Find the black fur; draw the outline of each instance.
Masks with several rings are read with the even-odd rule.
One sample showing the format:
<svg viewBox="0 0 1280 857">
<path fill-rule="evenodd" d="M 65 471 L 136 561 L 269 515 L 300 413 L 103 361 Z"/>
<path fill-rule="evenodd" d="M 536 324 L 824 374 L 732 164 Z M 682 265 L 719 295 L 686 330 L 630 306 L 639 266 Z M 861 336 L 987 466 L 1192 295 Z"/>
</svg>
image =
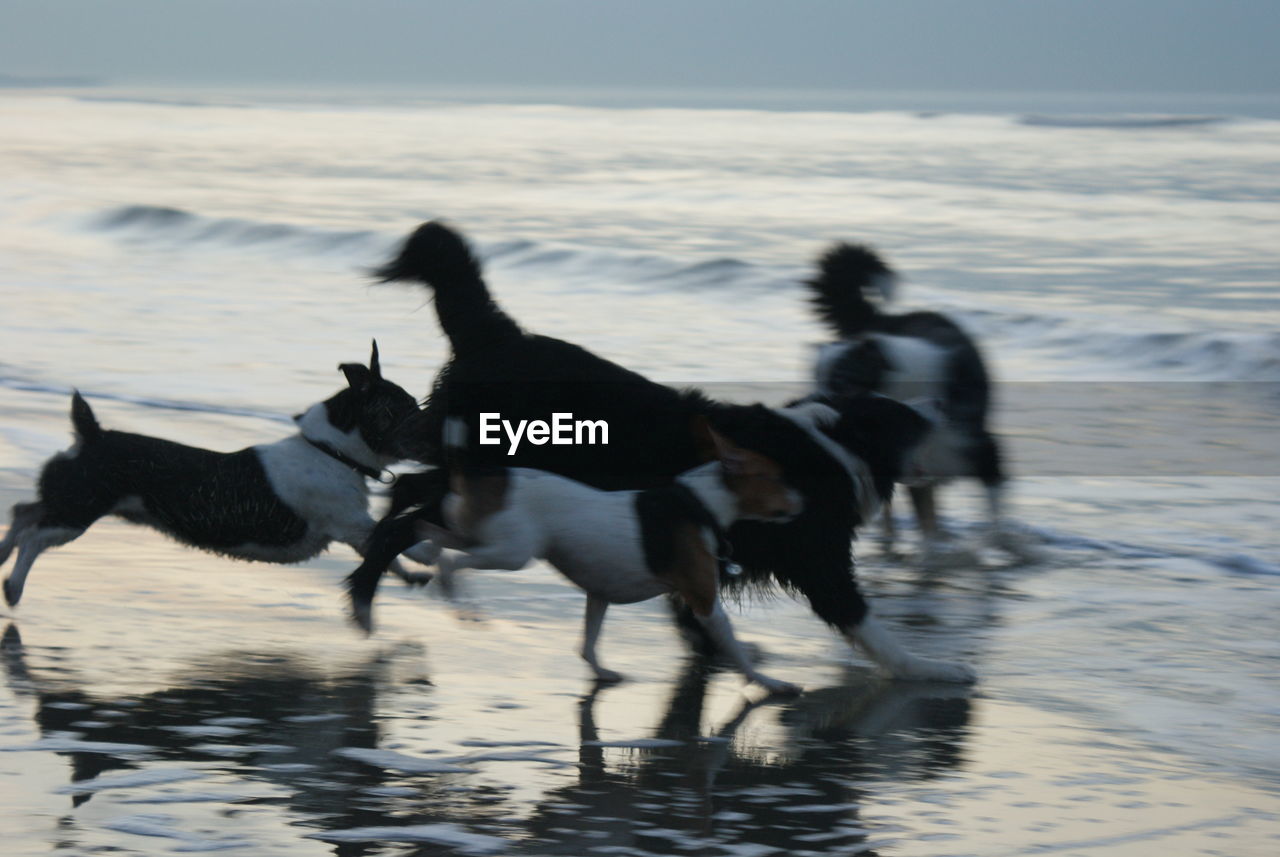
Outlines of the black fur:
<svg viewBox="0 0 1280 857">
<path fill-rule="evenodd" d="M 735 559 L 746 572 L 728 583 L 776 581 L 805 595 L 825 621 L 845 629 L 861 620 L 867 609 L 852 574 L 851 538 L 858 521 L 852 480 L 838 462 L 798 425 L 768 408 L 717 403 L 695 390 L 679 391 L 653 382 L 571 343 L 524 333 L 494 304 L 479 275 L 479 266 L 464 240 L 443 225 L 434 222 L 416 230 L 398 257 L 379 272 L 388 279 L 421 281 L 434 290 L 441 325 L 455 346 L 453 356 L 438 376 L 424 409 L 406 425 L 399 449 L 404 456 L 445 467 L 442 441 L 445 418 L 460 417 L 468 424 L 468 460 L 548 470 L 605 490 L 653 488 L 712 457 L 693 429 L 696 419 L 707 416 L 733 442 L 771 457 L 782 466 L 785 480 L 804 494 L 805 512 L 787 524 L 737 522 L 729 532 Z M 446 477 L 417 477 L 396 495 L 395 508 L 375 529 L 366 561 L 347 579 L 356 615 L 365 617 L 385 564 L 413 535 L 412 521 L 420 519 L 441 525 L 440 502 L 448 488 Z M 918 437 L 878 419 L 863 423 L 863 414 L 899 409 L 902 421 L 925 421 L 904 405 L 860 395 L 830 402 L 842 415 L 832 434 L 876 470 L 876 483 L 888 496 L 906 450 Z M 554 412 L 571 412 L 575 419 L 606 419 L 611 432 L 609 446 L 520 446 L 515 456 L 507 456 L 505 447 L 475 445 L 477 412 L 500 412 L 505 419 L 549 419 Z"/>
<path fill-rule="evenodd" d="M 44 467 L 39 480 L 40 526 L 82 530 L 110 512 L 126 497 L 138 497 L 138 506 L 123 509 L 117 513 L 130 522 L 149 525 L 183 543 L 218 552 L 249 542 L 281 546 L 295 543 L 306 534 L 307 523 L 274 494 L 256 450 L 251 448 L 228 454 L 187 446 L 160 438 L 100 429 L 87 402 L 77 392 L 73 397 L 72 416 L 80 444 L 76 455 L 55 457 Z"/>
</svg>

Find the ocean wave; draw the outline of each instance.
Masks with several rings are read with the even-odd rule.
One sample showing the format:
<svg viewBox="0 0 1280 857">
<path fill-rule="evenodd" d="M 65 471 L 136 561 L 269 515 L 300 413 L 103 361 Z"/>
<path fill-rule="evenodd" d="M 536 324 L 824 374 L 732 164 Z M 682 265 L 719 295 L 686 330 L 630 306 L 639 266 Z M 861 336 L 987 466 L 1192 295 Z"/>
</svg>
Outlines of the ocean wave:
<svg viewBox="0 0 1280 857">
<path fill-rule="evenodd" d="M 1146 373 L 1171 380 L 1280 381 L 1280 333 L 1272 331 L 1183 331 L 1118 329 L 1086 319 L 1022 313 L 1004 313 L 988 310 L 957 310 L 954 314 L 978 334 L 979 338 L 1005 350 L 1025 350 L 1062 356 L 1065 365 L 1083 369 L 1083 364 Z"/>
<path fill-rule="evenodd" d="M 1090 128 L 1123 130 L 1130 129 L 1161 129 L 1212 125 L 1229 121 L 1227 117 L 1220 116 L 1170 115 L 1134 115 L 1118 114 L 1096 115 L 1046 115 L 1031 114 L 1018 117 L 1017 123 L 1032 126 L 1071 128 Z"/>
<path fill-rule="evenodd" d="M 91 230 L 126 235 L 133 239 L 154 240 L 177 244 L 209 244 L 241 248 L 259 246 L 286 247 L 298 252 L 313 253 L 358 253 L 369 255 L 383 252 L 390 242 L 389 237 L 372 230 L 337 230 L 239 218 L 215 218 L 172 207 L 137 204 L 115 208 L 90 218 L 87 225 Z"/>
<path fill-rule="evenodd" d="M 1174 379 L 1261 381 L 1280 381 L 1280 333 L 1257 331 L 1133 330 L 1095 319 L 963 306 L 943 306 L 993 349 L 1014 353 L 1026 351 L 1061 357 L 1064 365 L 1143 373 Z M 792 294 L 802 300 L 801 270 L 729 257 L 695 259 L 520 239 L 477 243 L 477 251 L 497 278 L 539 278 L 567 291 L 639 291 L 699 292 L 738 301 L 746 294 Z M 114 208 L 90 218 L 90 228 L 132 240 L 148 240 L 183 246 L 255 248 L 290 254 L 346 254 L 356 264 L 370 266 L 385 257 L 402 237 L 403 231 L 339 230 L 239 218 L 214 218 L 177 208 L 139 204 Z M 936 296 L 946 301 L 946 289 L 938 289 Z"/>
<path fill-rule="evenodd" d="M 250 408 L 218 405 L 189 401 L 106 392 L 80 390 L 81 394 L 91 402 L 97 400 L 119 402 L 150 409 L 205 413 L 223 416 L 246 417 L 280 423 L 293 423 L 289 415 Z M 71 387 L 26 378 L 8 373 L 11 368 L 0 364 L 0 387 L 12 390 L 70 397 L 75 390 Z"/>
<path fill-rule="evenodd" d="M 1063 532 L 1041 527 L 1026 527 L 1045 545 L 1066 550 L 1079 550 L 1102 553 L 1120 559 L 1191 560 L 1228 574 L 1246 577 L 1269 577 L 1280 576 L 1280 565 L 1240 552 L 1220 553 L 1188 547 L 1182 548 L 1156 547 L 1115 540 L 1093 538 L 1074 533 Z"/>
</svg>

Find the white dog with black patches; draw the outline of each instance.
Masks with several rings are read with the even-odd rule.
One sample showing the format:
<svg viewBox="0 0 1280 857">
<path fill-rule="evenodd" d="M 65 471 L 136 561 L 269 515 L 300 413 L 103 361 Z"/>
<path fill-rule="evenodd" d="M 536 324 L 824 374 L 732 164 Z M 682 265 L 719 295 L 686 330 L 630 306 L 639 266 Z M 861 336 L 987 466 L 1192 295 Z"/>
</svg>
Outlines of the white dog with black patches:
<svg viewBox="0 0 1280 857">
<path fill-rule="evenodd" d="M 72 541 L 108 513 L 151 527 L 187 545 L 236 558 L 275 563 L 298 563 L 316 556 L 337 540 L 361 552 L 375 524 L 368 511 L 368 478 L 376 478 L 397 459 L 386 451 L 395 428 L 417 410 L 414 398 L 397 385 L 382 378 L 375 341 L 369 366 L 342 364 L 349 387 L 295 417 L 298 433 L 275 442 L 224 454 L 152 437 L 102 429 L 82 395 L 74 393 L 71 412 L 76 444 L 46 462 L 38 481 L 38 501 L 14 506 L 11 525 L 0 545 L 0 564 L 16 549 L 15 567 L 3 586 L 7 604 L 17 606 L 33 563 L 43 551 Z M 397 565 L 391 570 L 410 583 L 426 583 L 432 575 L 408 572 Z M 416 559 L 428 554 L 409 552 Z"/>
<path fill-rule="evenodd" d="M 835 245 L 819 259 L 817 275 L 807 283 L 816 309 L 841 340 L 821 346 L 815 366 L 816 389 L 824 395 L 843 395 L 870 390 L 903 401 L 925 398 L 936 401 L 940 417 L 933 441 L 915 457 L 912 470 L 904 473 L 924 540 L 924 558 L 928 564 L 968 564 L 976 560 L 972 552 L 942 547 L 934 494 L 936 483 L 964 475 L 981 480 L 987 495 L 991 543 L 1024 560 L 1039 555 L 1025 539 L 1008 528 L 1003 518 L 1003 495 L 1007 480 L 1000 442 L 988 426 L 991 407 L 991 381 L 983 358 L 974 340 L 953 320 L 936 312 L 886 313 L 879 305 L 892 299 L 897 275 L 871 248 L 843 243 Z M 885 535 L 890 546 L 894 537 L 892 517 L 885 512 Z"/>
<path fill-rule="evenodd" d="M 455 475 L 443 508 L 448 530 L 429 523 L 420 524 L 420 534 L 440 548 L 455 548 L 438 559 L 439 581 L 451 597 L 454 575 L 463 568 L 517 570 L 537 558 L 545 559 L 587 594 L 582 656 L 601 682 L 618 682 L 623 676 L 602 666 L 595 651 L 608 605 L 633 603 L 672 593 L 682 598 L 716 644 L 748 678 L 774 693 L 799 693 L 796 686 L 759 672 L 737 639 L 719 598 L 720 561 L 724 554 L 724 531 L 737 519 L 784 521 L 801 512 L 801 496 L 783 482 L 779 465 L 764 456 L 739 447 L 707 427 L 719 459 L 683 473 L 671 485 L 644 491 L 602 491 L 553 473 L 523 468 Z"/>
</svg>

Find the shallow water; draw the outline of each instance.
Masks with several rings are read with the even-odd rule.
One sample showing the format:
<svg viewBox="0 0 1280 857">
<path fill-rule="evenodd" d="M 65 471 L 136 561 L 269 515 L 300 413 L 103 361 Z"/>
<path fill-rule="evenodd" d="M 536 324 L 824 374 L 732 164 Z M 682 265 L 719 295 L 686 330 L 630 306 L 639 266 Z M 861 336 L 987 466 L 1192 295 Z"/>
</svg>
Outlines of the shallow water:
<svg viewBox="0 0 1280 857">
<path fill-rule="evenodd" d="M 459 618 L 434 596 L 388 583 L 379 604 L 379 632 L 367 641 L 345 625 L 337 582 L 355 563 L 345 549 L 296 569 L 243 564 L 195 553 L 114 520 L 38 561 L 21 608 L 5 612 L 0 689 L 0 803 L 6 855 L 229 851 L 252 854 L 880 854 L 885 855 L 1178 854 L 1271 855 L 1279 846 L 1280 716 L 1275 432 L 1280 345 L 1275 333 L 1280 122 L 1247 119 L 1151 127 L 1028 124 L 1020 114 L 831 113 L 265 100 L 244 95 L 174 100 L 136 92 L 114 101 L 26 93 L 0 96 L 7 127 L 0 159 L 0 506 L 27 498 L 40 462 L 67 443 L 67 389 L 85 390 L 104 424 L 226 450 L 283 436 L 289 416 L 336 389 L 337 363 L 362 358 L 376 335 L 387 376 L 422 394 L 445 352 L 431 309 L 414 289 L 368 288 L 362 274 L 422 217 L 448 216 L 481 243 L 498 299 L 529 328 L 574 340 L 660 380 L 704 383 L 719 396 L 777 399 L 804 385 L 811 344 L 823 338 L 796 286 L 813 254 L 831 238 L 873 241 L 909 275 L 903 303 L 945 307 L 978 332 L 1002 380 L 1000 423 L 1014 458 L 1013 513 L 1047 558 L 1027 566 L 984 552 L 980 566 L 931 573 L 865 539 L 857 547 L 862 585 L 916 651 L 971 661 L 982 678 L 974 689 L 886 684 L 799 605 L 783 598 L 740 605 L 739 633 L 767 652 L 770 671 L 807 687 L 798 700 L 762 701 L 734 677 L 688 661 L 659 604 L 611 610 L 602 655 L 631 681 L 595 692 L 575 654 L 582 598 L 544 567 L 466 580 L 481 620 Z M 961 540 L 977 540 L 981 502 L 961 484 L 944 493 L 947 522 Z"/>
</svg>

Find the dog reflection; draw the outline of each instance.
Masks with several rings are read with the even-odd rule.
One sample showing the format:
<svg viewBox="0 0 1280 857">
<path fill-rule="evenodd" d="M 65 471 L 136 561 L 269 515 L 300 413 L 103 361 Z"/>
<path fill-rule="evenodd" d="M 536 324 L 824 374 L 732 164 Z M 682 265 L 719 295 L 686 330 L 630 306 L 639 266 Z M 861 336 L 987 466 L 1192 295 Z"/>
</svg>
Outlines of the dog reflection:
<svg viewBox="0 0 1280 857">
<path fill-rule="evenodd" d="M 80 733 L 88 740 L 154 747 L 141 757 L 68 749 L 72 783 L 86 783 L 106 773 L 144 767 L 156 760 L 192 763 L 245 784 L 270 784 L 278 794 L 243 801 L 280 806 L 297 829 L 318 831 L 445 822 L 576 855 L 605 845 L 652 853 L 686 853 L 718 844 L 751 843 L 792 852 L 804 850 L 840 854 L 864 851 L 868 834 L 859 822 L 859 803 L 876 783 L 927 779 L 960 765 L 971 704 L 962 689 L 948 685 L 867 682 L 865 672 L 787 703 L 745 701 L 727 722 L 709 730 L 705 725 L 706 695 L 715 671 L 703 659 L 688 660 L 652 733 L 679 745 L 630 751 L 600 747 L 595 708 L 600 689 L 578 702 L 579 769 L 575 782 L 542 792 L 533 810 L 501 779 L 501 768 L 458 774 L 408 774 L 385 770 L 332 752 L 338 749 L 396 746 L 382 726 L 384 718 L 412 716 L 387 699 L 388 691 L 404 690 L 407 672 L 416 671 L 421 651 L 400 648 L 332 673 L 290 653 L 229 653 L 193 666 L 161 690 L 124 699 L 91 694 L 65 668 L 46 663 L 47 651 L 28 652 L 14 624 L 0 638 L 0 660 L 14 695 L 35 701 L 35 719 L 45 739 Z M 752 741 L 762 714 L 775 711 L 785 740 Z M 333 847 L 340 857 L 384 852 L 386 843 L 344 843 Z M 221 722 L 241 731 L 222 738 L 202 731 Z M 437 845 L 407 854 L 438 854 Z M 91 793 L 72 797 L 74 806 L 89 800 Z"/>
<path fill-rule="evenodd" d="M 654 737 L 686 743 L 649 749 L 611 750 L 601 747 L 594 711 L 601 685 L 579 703 L 580 769 L 578 783 L 550 792 L 530 823 L 539 844 L 567 854 L 605 846 L 659 853 L 688 853 L 706 846 L 748 844 L 779 849 L 779 854 L 805 850 L 836 854 L 865 853 L 867 833 L 858 822 L 858 808 L 868 781 L 926 779 L 959 765 L 970 708 L 968 697 L 954 686 L 868 683 L 856 676 L 843 686 L 811 692 L 782 706 L 779 719 L 789 738 L 785 749 L 765 748 L 737 738 L 754 713 L 777 700 L 747 702 L 710 736 L 703 731 L 705 697 L 711 672 L 704 661 L 691 659 L 677 683 Z"/>
</svg>

